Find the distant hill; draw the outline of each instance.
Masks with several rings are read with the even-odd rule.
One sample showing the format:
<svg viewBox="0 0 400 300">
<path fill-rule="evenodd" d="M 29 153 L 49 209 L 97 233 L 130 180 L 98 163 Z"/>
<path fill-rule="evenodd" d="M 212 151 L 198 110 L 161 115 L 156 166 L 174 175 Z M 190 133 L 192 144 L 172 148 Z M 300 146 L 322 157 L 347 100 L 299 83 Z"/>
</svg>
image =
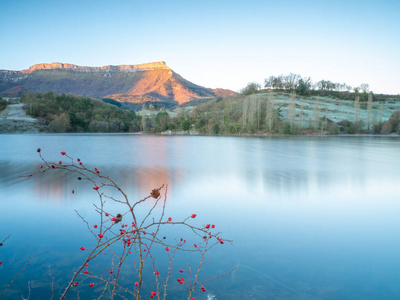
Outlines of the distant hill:
<svg viewBox="0 0 400 300">
<path fill-rule="evenodd" d="M 87 67 L 61 63 L 37 64 L 26 70 L 18 71 L 0 70 L 0 96 L 19 96 L 24 92 L 30 90 L 38 92 L 54 92 L 58 94 L 66 93 L 102 98 L 108 98 L 127 103 L 160 102 L 175 104 L 181 104 L 192 100 L 231 96 L 237 93 L 229 90 L 205 88 L 188 81 L 168 67 L 164 61 L 144 64 L 95 67 Z"/>
</svg>

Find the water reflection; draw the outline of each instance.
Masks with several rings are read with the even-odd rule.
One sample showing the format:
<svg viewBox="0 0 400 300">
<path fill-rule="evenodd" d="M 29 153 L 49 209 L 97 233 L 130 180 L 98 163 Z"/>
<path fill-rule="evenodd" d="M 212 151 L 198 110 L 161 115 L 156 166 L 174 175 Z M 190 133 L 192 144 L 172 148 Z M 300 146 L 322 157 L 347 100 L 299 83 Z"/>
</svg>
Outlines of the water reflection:
<svg viewBox="0 0 400 300">
<path fill-rule="evenodd" d="M 400 262 L 400 221 L 398 217 L 400 188 L 400 163 L 398 139 L 389 138 L 319 137 L 306 138 L 165 137 L 118 135 L 68 135 L 0 136 L 0 155 L 0 224 L 1 232 L 11 233 L 15 242 L 1 249 L 0 255 L 15 263 L 15 272 L 27 255 L 34 255 L 38 262 L 26 276 L 38 282 L 48 281 L 45 264 L 51 264 L 59 277 L 72 272 L 79 260 L 76 251 L 87 237 L 74 211 L 76 209 L 91 221 L 96 195 L 88 182 L 79 181 L 72 174 L 65 176 L 51 172 L 27 181 L 19 176 L 34 172 L 40 163 L 35 151 L 40 146 L 45 156 L 54 161 L 60 160 L 60 150 L 82 159 L 89 168 L 97 167 L 101 173 L 115 179 L 132 200 L 142 199 L 154 188 L 169 184 L 168 213 L 175 219 L 197 212 L 200 222 L 214 222 L 224 234 L 235 241 L 234 246 L 225 245 L 215 248 L 210 273 L 217 273 L 237 264 L 240 268 L 231 276 L 209 285 L 208 291 L 219 299 L 262 299 L 267 296 L 272 299 L 399 299 L 400 291 L 396 286 L 400 273 L 396 267 Z M 49 251 L 55 256 L 54 260 L 48 261 Z M 1 282 L 6 282 L 6 275 L 0 274 Z M 26 294 L 27 286 L 17 286 Z M 67 279 L 58 277 L 60 285 Z M 37 294 L 30 299 L 41 299 Z M 41 275 L 35 275 L 37 269 Z"/>
<path fill-rule="evenodd" d="M 138 200 L 148 195 L 152 189 L 161 187 L 163 184 L 168 185 L 168 195 L 173 200 L 174 187 L 182 184 L 182 172 L 178 169 L 171 170 L 164 167 L 144 167 L 109 169 L 106 166 L 101 168 L 103 174 L 112 179 L 126 192 L 131 200 Z M 34 197 L 36 201 L 64 202 L 79 201 L 78 198 L 86 197 L 92 193 L 92 184 L 84 180 L 78 180 L 79 175 L 73 174 L 67 174 L 61 170 L 49 170 L 43 174 L 34 176 L 29 179 L 25 178 L 20 178 L 13 175 L 5 175 L 8 179 L 8 184 L 12 183 L 23 182 L 24 185 L 33 185 Z M 106 189 L 106 194 L 116 192 L 111 189 Z M 107 180 L 103 180 L 95 179 L 99 182 L 107 182 Z M 27 174 L 25 169 L 20 174 Z M 118 196 L 122 195 L 113 194 Z"/>
</svg>

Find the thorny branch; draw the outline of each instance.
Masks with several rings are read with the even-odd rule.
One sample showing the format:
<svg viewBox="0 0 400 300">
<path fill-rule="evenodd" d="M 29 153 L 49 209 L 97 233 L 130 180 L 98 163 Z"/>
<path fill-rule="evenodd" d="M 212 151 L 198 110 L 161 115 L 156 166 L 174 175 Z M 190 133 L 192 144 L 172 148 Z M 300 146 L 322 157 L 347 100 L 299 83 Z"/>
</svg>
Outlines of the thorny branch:
<svg viewBox="0 0 400 300">
<path fill-rule="evenodd" d="M 24 271 L 26 267 L 30 262 L 32 260 L 32 256 L 25 264 L 21 271 L 16 275 L 5 289 L 1 294 L 0 292 L 0 297 L 5 293 L 14 282 Z"/>
<path fill-rule="evenodd" d="M 88 253 L 80 267 L 76 270 L 61 296 L 60 300 L 65 298 L 70 289 L 87 280 L 97 280 L 97 283 L 91 281 L 89 285 L 91 287 L 104 284 L 97 299 L 105 298 L 105 291 L 110 290 L 110 300 L 116 296 L 125 299 L 129 295 L 138 300 L 142 298 L 144 279 L 148 287 L 148 277 L 144 278 L 145 259 L 150 257 L 155 278 L 156 290 L 151 292 L 150 298 L 166 299 L 168 285 L 171 275 L 175 272 L 173 264 L 176 255 L 180 252 L 187 252 L 200 253 L 200 262 L 193 274 L 189 263 L 188 281 L 184 283 L 184 278 L 179 278 L 180 284 L 187 289 L 188 300 L 193 300 L 192 295 L 196 289 L 200 289 L 204 292 L 206 288 L 200 285 L 227 275 L 233 272 L 236 268 L 230 271 L 206 280 L 199 281 L 198 277 L 203 264 L 207 263 L 206 255 L 215 245 L 233 241 L 220 238 L 220 233 L 210 229 L 210 224 L 200 227 L 189 224 L 190 220 L 196 218 L 195 214 L 188 216 L 182 220 L 165 219 L 168 186 L 166 184 L 152 190 L 150 194 L 131 204 L 126 193 L 110 178 L 101 174 L 97 168 L 91 169 L 87 168 L 79 158 L 75 160 L 64 152 L 60 153 L 71 161 L 67 164 L 48 162 L 42 156 L 41 150 L 37 149 L 42 162 L 39 170 L 25 177 L 29 178 L 56 169 L 64 171 L 64 175 L 71 173 L 78 175 L 78 179 L 92 183 L 99 200 L 98 204 L 93 203 L 95 210 L 100 216 L 99 223 L 91 225 L 75 210 L 80 219 L 85 223 L 88 229 L 96 239 L 96 243 L 91 250 L 87 250 L 82 245 L 81 250 Z M 187 227 L 197 237 L 202 238 L 191 250 L 183 238 L 172 243 L 158 237 L 162 226 L 172 226 L 170 225 Z M 91 273 L 87 271 L 88 263 L 101 254 L 110 252 L 113 258 L 117 258 L 117 263 L 112 262 L 108 278 Z M 136 280 L 132 286 L 119 283 L 122 275 L 122 267 L 129 256 L 134 258 L 133 264 L 137 272 Z M 157 269 L 156 258 L 152 252 L 154 245 L 164 247 L 169 259 L 168 270 L 163 276 Z M 126 207 L 115 214 L 108 212 L 105 207 L 106 203 L 105 199 Z M 151 198 L 155 199 L 139 221 L 136 211 L 141 204 L 148 203 Z M 120 193 L 119 197 L 107 195 L 102 189 L 114 188 Z M 52 287 L 52 299 L 53 295 L 54 278 L 49 269 L 49 273 L 53 280 Z M 118 222 L 122 227 L 116 232 Z M 163 288 L 158 287 L 160 283 L 164 283 Z M 165 188 L 164 196 L 160 193 Z M 132 221 L 132 225 L 126 224 Z M 160 210 L 155 209 L 160 206 Z M 77 295 L 79 299 L 79 290 Z"/>
</svg>

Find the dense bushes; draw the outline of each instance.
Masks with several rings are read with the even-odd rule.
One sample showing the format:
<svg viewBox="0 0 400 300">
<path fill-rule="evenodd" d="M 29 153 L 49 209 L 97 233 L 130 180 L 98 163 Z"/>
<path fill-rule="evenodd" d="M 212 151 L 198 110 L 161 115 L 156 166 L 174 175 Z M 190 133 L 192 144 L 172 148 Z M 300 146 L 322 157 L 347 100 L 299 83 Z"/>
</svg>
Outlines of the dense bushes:
<svg viewBox="0 0 400 300">
<path fill-rule="evenodd" d="M 47 125 L 50 132 L 130 132 L 139 131 L 140 117 L 138 117 L 134 111 L 128 111 L 120 109 L 113 105 L 107 104 L 97 99 L 86 97 L 62 94 L 58 95 L 51 92 L 42 94 L 38 93 L 29 92 L 21 96 L 21 101 L 26 104 L 27 113 L 37 118 Z"/>
<path fill-rule="evenodd" d="M 0 111 L 4 110 L 5 109 L 7 105 L 7 101 L 3 99 L 0 97 Z"/>
</svg>

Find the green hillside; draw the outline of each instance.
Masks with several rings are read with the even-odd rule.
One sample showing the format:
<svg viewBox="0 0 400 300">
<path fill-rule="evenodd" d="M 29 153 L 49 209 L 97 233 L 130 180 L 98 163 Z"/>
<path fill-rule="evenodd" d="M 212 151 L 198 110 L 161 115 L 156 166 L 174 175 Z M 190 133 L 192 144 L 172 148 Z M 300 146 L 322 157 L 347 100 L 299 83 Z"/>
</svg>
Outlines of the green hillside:
<svg viewBox="0 0 400 300">
<path fill-rule="evenodd" d="M 26 110 L 28 114 L 38 119 L 42 124 L 47 125 L 48 132 L 134 132 L 139 131 L 140 118 L 136 115 L 135 111 L 123 110 L 114 105 L 106 103 L 101 100 L 87 97 L 71 95 L 58 95 L 52 92 L 44 93 L 27 92 L 21 96 L 21 100 L 25 105 Z"/>
</svg>

